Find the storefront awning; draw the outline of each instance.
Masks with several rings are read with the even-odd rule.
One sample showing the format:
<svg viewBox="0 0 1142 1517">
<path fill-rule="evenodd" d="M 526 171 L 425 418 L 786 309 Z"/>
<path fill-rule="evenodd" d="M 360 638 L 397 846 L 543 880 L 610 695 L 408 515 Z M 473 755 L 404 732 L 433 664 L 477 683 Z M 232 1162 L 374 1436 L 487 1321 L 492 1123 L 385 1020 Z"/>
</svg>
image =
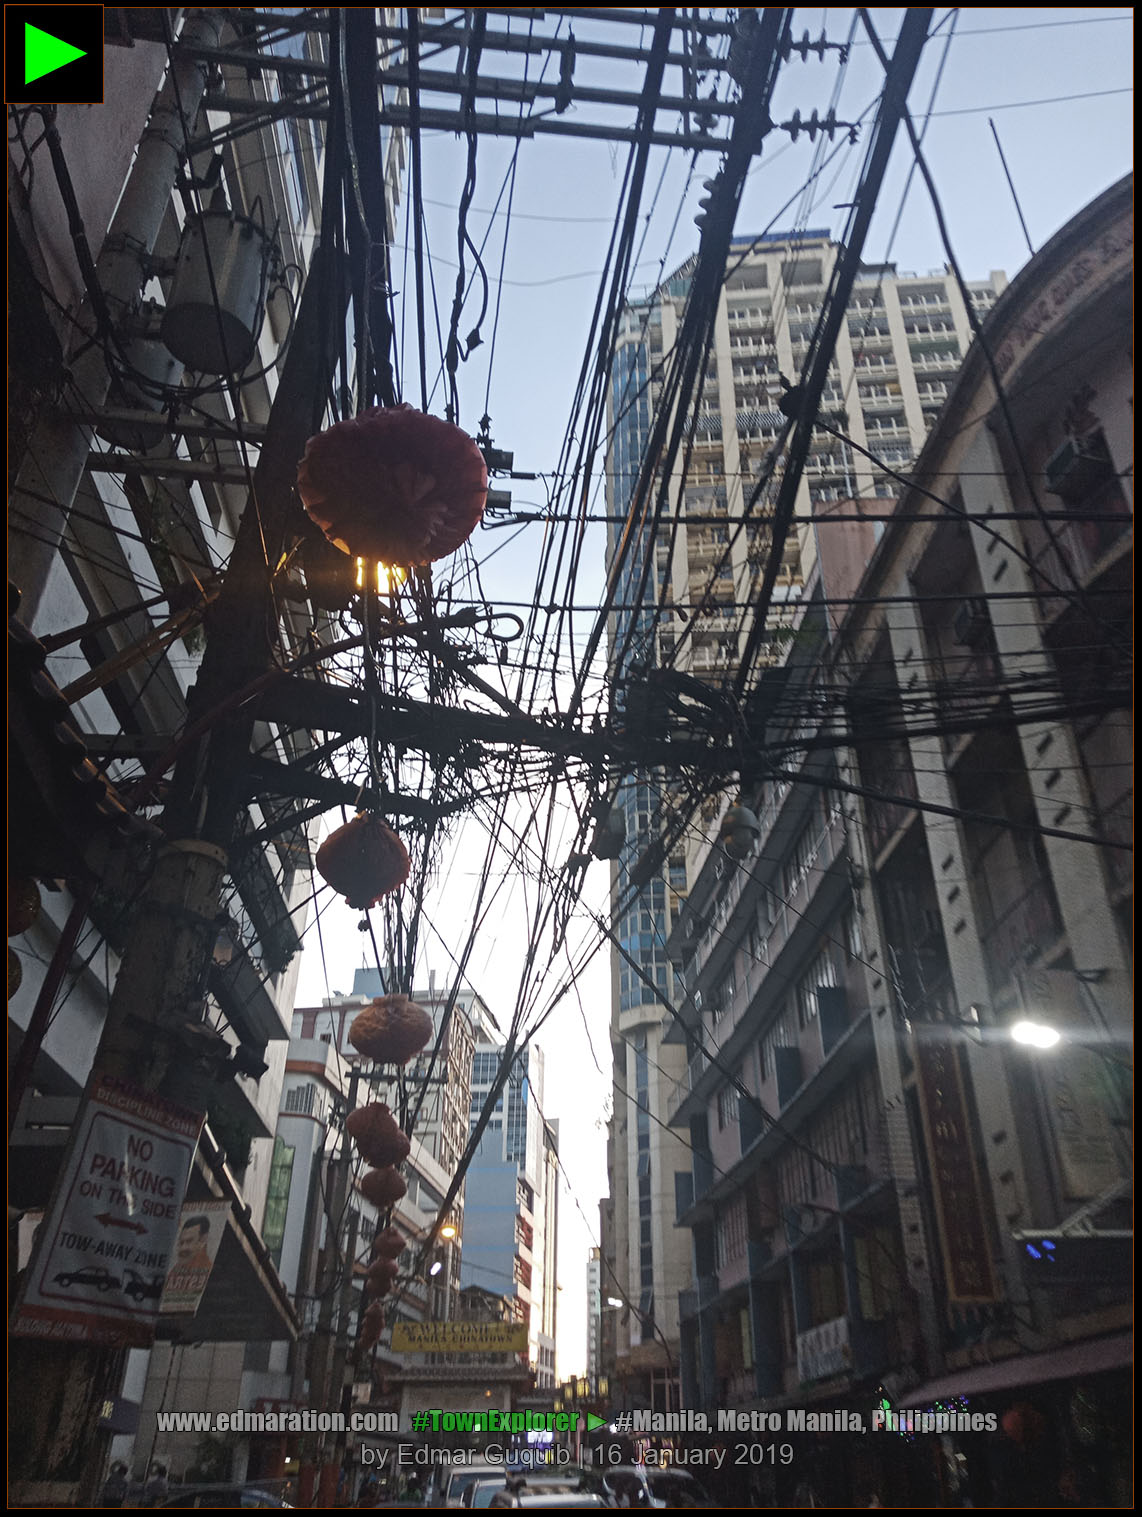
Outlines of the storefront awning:
<svg viewBox="0 0 1142 1517">
<path fill-rule="evenodd" d="M 925 1406 L 960 1395 L 980 1395 L 1074 1378 L 1079 1378 L 1133 1365 L 1133 1334 L 1123 1334 L 1076 1343 L 1047 1353 L 1020 1355 L 988 1365 L 970 1367 L 913 1389 L 901 1399 L 901 1408 Z"/>
</svg>

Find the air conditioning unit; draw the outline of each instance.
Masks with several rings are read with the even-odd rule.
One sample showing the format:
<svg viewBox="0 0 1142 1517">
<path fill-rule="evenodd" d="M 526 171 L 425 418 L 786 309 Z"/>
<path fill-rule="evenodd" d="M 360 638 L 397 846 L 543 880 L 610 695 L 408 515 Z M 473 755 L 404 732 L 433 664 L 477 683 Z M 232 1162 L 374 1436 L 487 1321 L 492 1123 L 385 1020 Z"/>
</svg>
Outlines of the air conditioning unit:
<svg viewBox="0 0 1142 1517">
<path fill-rule="evenodd" d="M 1045 469 L 1047 491 L 1071 501 L 1081 498 L 1106 480 L 1114 470 L 1100 432 L 1079 438 L 1069 438 L 1048 458 Z"/>
<path fill-rule="evenodd" d="M 962 602 L 954 614 L 952 626 L 953 641 L 960 646 L 974 646 L 990 631 L 990 621 L 986 605 L 982 599 L 973 597 Z"/>
</svg>

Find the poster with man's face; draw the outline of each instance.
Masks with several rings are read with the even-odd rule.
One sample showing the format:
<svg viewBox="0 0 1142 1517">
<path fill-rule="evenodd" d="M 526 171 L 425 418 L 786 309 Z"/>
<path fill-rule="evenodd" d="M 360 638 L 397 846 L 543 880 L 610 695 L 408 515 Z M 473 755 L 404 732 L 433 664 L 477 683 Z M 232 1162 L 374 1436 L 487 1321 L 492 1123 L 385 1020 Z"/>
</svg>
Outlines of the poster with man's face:
<svg viewBox="0 0 1142 1517">
<path fill-rule="evenodd" d="M 204 1202 L 188 1202 L 182 1207 L 179 1230 L 160 1305 L 160 1313 L 194 1314 L 207 1285 L 225 1228 L 230 1207 L 227 1201 L 212 1200 Z"/>
</svg>

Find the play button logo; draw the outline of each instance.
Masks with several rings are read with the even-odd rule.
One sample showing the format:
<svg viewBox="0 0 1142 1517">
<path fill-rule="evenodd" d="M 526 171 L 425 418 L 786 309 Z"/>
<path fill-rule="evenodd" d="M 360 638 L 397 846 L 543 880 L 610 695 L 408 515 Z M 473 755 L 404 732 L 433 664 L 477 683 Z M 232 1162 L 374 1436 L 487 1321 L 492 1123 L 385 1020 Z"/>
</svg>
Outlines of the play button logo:
<svg viewBox="0 0 1142 1517">
<path fill-rule="evenodd" d="M 28 84 L 64 66 L 88 55 L 85 51 L 29 23 L 24 24 L 24 83 Z"/>
<path fill-rule="evenodd" d="M 95 104 L 103 101 L 103 6 L 92 5 L 28 6 L 10 5 L 5 7 L 5 101 L 14 104 Z"/>
</svg>

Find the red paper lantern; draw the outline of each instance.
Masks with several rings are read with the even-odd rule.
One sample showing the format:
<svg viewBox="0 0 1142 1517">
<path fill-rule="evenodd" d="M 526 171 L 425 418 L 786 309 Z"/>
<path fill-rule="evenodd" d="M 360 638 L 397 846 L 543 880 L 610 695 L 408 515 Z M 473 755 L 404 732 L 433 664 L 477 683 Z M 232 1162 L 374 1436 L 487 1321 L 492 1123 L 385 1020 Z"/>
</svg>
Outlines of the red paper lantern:
<svg viewBox="0 0 1142 1517">
<path fill-rule="evenodd" d="M 410 566 L 429 563 L 454 552 L 466 541 L 482 517 L 487 495 L 487 469 L 479 447 L 461 428 L 404 404 L 389 408 L 376 408 L 337 424 L 310 439 L 298 471 L 298 490 L 306 511 L 331 542 L 351 555 L 392 565 Z"/>
<path fill-rule="evenodd" d="M 353 1111 L 346 1120 L 346 1129 L 366 1162 L 373 1166 L 399 1165 L 407 1158 L 411 1147 L 410 1140 L 400 1128 L 386 1104 L 375 1102 Z"/>
<path fill-rule="evenodd" d="M 409 854 L 395 832 L 376 816 L 363 812 L 327 837 L 316 852 L 315 867 L 322 878 L 344 896 L 353 909 L 367 910 L 385 896 L 400 887 L 408 877 L 410 866 Z"/>
<path fill-rule="evenodd" d="M 404 995 L 391 995 L 376 999 L 356 1016 L 349 1031 L 348 1040 L 359 1053 L 378 1062 L 404 1064 L 426 1045 L 433 1033 L 432 1019 L 424 1009 Z"/>
<path fill-rule="evenodd" d="M 373 1239 L 372 1252 L 375 1259 L 384 1258 L 395 1259 L 402 1253 L 407 1246 L 407 1241 L 397 1228 L 388 1226 L 377 1233 Z"/>
<path fill-rule="evenodd" d="M 378 1341 L 386 1323 L 385 1313 L 378 1302 L 373 1302 L 362 1315 L 360 1323 L 360 1342 L 362 1347 L 366 1349 L 372 1348 Z"/>
<path fill-rule="evenodd" d="M 1046 1424 L 1043 1415 L 1029 1403 L 1024 1401 L 1016 1403 L 1004 1413 L 1001 1419 L 1001 1426 L 1006 1435 L 1021 1447 L 1036 1443 L 1044 1432 Z"/>
<path fill-rule="evenodd" d="M 370 1169 L 360 1180 L 359 1185 L 362 1194 L 380 1211 L 386 1210 L 402 1198 L 407 1193 L 407 1184 L 394 1167 Z"/>
<path fill-rule="evenodd" d="M 399 1273 L 397 1262 L 392 1259 L 380 1259 L 373 1263 L 366 1273 L 366 1291 L 372 1297 L 384 1296 L 392 1287 Z"/>
</svg>

